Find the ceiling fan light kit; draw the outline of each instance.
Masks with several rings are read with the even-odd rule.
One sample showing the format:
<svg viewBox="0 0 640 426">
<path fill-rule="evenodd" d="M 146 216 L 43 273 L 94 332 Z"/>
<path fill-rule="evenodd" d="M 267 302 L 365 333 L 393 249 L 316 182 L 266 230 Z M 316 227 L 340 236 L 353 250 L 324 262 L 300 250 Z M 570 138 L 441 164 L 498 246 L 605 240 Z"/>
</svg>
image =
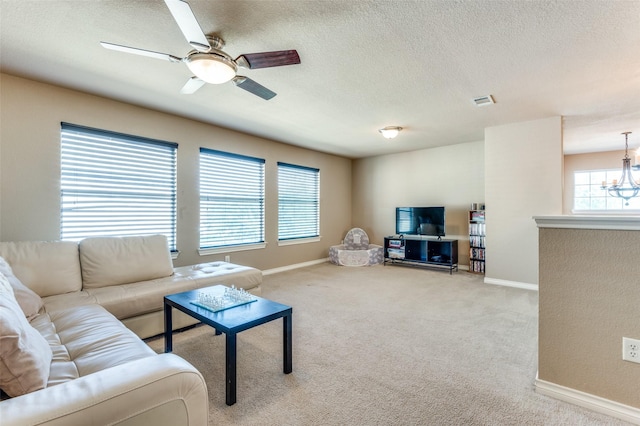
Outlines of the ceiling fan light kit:
<svg viewBox="0 0 640 426">
<path fill-rule="evenodd" d="M 236 76 L 237 70 L 236 64 L 229 58 L 217 53 L 205 53 L 194 51 L 187 56 L 186 63 L 188 67 L 195 76 L 208 83 L 215 84 L 220 84 L 225 83 L 231 80 Z"/>
<path fill-rule="evenodd" d="M 388 126 L 386 127 L 378 130 L 386 139 L 392 139 L 396 137 L 402 129 L 402 127 L 394 126 Z"/>
<path fill-rule="evenodd" d="M 277 94 L 247 77 L 237 75 L 238 67 L 253 69 L 300 64 L 300 59 L 296 50 L 289 50 L 243 54 L 234 60 L 231 56 L 221 50 L 225 43 L 221 38 L 213 35 L 205 35 L 198 23 L 188 3 L 182 0 L 165 0 L 166 5 L 187 41 L 194 49 L 183 58 L 163 53 L 104 42 L 99 42 L 104 48 L 173 62 L 184 62 L 194 75 L 181 89 L 181 94 L 192 94 L 206 83 L 215 84 L 222 84 L 233 80 L 235 85 L 267 101 Z"/>
</svg>

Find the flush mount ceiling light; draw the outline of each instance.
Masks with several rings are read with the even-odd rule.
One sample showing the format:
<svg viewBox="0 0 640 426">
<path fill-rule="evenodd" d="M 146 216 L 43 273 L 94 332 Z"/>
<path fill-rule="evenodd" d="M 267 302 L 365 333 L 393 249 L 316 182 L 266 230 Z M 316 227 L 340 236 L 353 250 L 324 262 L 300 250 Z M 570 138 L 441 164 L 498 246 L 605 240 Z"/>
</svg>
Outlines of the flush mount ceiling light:
<svg viewBox="0 0 640 426">
<path fill-rule="evenodd" d="M 394 126 L 387 126 L 387 127 L 380 129 L 379 128 L 379 132 L 383 135 L 384 138 L 391 139 L 395 138 L 402 129 L 402 127 Z"/>
<path fill-rule="evenodd" d="M 625 135 L 625 155 L 623 159 L 622 177 L 618 180 L 613 180 L 612 184 L 608 186 L 606 181 L 603 181 L 601 188 L 608 191 L 609 195 L 620 198 L 625 199 L 625 205 L 629 206 L 629 199 L 638 196 L 640 193 L 640 186 L 635 180 L 631 172 L 630 159 L 628 152 L 628 135 L 633 132 L 624 132 L 621 134 Z"/>
</svg>

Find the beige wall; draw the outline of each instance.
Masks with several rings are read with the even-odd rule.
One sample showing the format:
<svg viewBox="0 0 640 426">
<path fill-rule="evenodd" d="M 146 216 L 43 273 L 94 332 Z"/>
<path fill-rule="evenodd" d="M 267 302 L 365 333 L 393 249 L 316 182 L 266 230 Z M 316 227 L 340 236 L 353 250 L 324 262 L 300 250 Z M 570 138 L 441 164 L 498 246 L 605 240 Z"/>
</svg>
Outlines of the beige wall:
<svg viewBox="0 0 640 426">
<path fill-rule="evenodd" d="M 624 157 L 624 150 L 619 151 L 612 151 L 592 153 L 568 155 L 564 155 L 564 177 L 565 189 L 563 203 L 563 214 L 572 214 L 573 207 L 574 187 L 574 172 L 579 171 L 605 169 L 620 169 L 620 174 L 622 170 L 622 160 Z M 634 164 L 634 159 L 632 158 L 632 164 Z"/>
<path fill-rule="evenodd" d="M 177 245 L 181 253 L 175 264 L 183 265 L 221 259 L 225 255 L 199 256 L 197 252 L 199 238 L 198 161 L 199 147 L 205 147 L 263 158 L 266 162 L 266 240 L 268 244 L 266 249 L 230 253 L 231 261 L 256 267 L 262 270 L 326 258 L 329 246 L 338 243 L 351 226 L 351 160 L 291 146 L 159 112 L 1 73 L 0 110 L 0 240 L 51 240 L 59 238 L 60 208 L 59 178 L 60 174 L 60 123 L 65 122 L 178 143 L 178 214 Z M 277 241 L 277 161 L 319 168 L 321 179 L 321 242 L 279 247 Z"/>
<path fill-rule="evenodd" d="M 538 232 L 532 216 L 562 214 L 563 163 L 562 142 L 562 117 L 552 117 L 545 119 L 494 127 L 485 129 L 485 172 L 487 217 L 486 222 L 486 244 L 487 254 L 485 282 L 497 284 L 536 286 L 538 282 Z"/>
<path fill-rule="evenodd" d="M 539 330 L 539 379 L 640 409 L 640 365 L 622 360 L 622 337 L 640 339 L 640 290 L 638 286 L 640 274 L 640 263 L 637 258 L 640 238 L 640 230 L 563 229 L 541 228 L 539 232 L 540 239 Z"/>
<path fill-rule="evenodd" d="M 383 244 L 383 237 L 395 234 L 395 208 L 399 206 L 446 206 L 446 239 L 459 239 L 459 263 L 467 266 L 469 261 L 468 222 L 468 210 L 471 203 L 484 203 L 484 142 L 475 142 L 449 146 L 355 160 L 353 164 L 353 224 L 366 230 L 373 242 Z"/>
</svg>

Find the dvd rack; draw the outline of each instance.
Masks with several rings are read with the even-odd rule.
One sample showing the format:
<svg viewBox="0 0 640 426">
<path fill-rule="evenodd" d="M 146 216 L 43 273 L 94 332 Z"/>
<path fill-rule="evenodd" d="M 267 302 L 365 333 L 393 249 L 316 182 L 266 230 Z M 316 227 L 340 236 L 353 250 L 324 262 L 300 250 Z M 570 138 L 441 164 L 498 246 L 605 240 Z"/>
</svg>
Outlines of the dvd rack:
<svg viewBox="0 0 640 426">
<path fill-rule="evenodd" d="M 469 257 L 469 272 L 483 274 L 485 273 L 485 260 L 486 256 L 485 239 L 486 234 L 485 211 L 483 210 L 469 210 L 469 240 L 470 244 Z"/>
</svg>

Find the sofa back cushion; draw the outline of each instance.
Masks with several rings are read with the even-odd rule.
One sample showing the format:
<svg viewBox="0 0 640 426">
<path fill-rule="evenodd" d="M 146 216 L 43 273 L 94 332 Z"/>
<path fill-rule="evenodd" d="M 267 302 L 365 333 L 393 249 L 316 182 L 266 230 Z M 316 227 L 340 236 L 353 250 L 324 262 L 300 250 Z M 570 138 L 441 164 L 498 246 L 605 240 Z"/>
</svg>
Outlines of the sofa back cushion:
<svg viewBox="0 0 640 426">
<path fill-rule="evenodd" d="M 78 291 L 82 290 L 82 280 L 78 252 L 78 243 L 66 241 L 22 241 L 20 242 L 0 242 L 0 257 L 4 258 L 10 266 L 15 276 L 25 285 L 42 297 Z"/>
<path fill-rule="evenodd" d="M 99 237 L 83 239 L 79 244 L 80 258 L 84 288 L 96 288 L 131 283 L 169 276 L 173 274 L 173 266 L 166 237 L 162 235 L 153 235 L 149 236 L 121 237 Z"/>
</svg>

